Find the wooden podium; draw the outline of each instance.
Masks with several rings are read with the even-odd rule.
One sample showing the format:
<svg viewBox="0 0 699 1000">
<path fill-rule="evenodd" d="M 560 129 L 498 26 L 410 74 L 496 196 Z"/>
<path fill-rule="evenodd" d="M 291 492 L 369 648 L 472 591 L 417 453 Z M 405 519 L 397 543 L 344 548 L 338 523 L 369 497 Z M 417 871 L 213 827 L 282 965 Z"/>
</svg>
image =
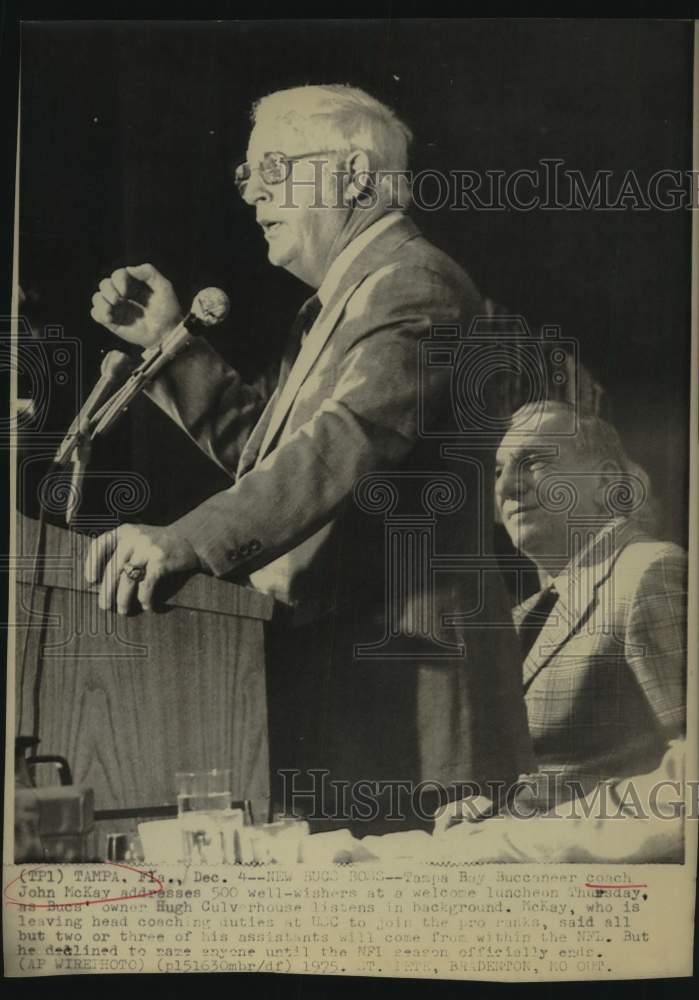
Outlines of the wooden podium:
<svg viewBox="0 0 699 1000">
<path fill-rule="evenodd" d="M 113 818 L 165 814 L 176 803 L 175 772 L 230 767 L 233 772 L 233 798 L 256 800 L 258 812 L 269 795 L 269 777 L 263 624 L 272 617 L 274 599 L 257 591 L 199 574 L 172 586 L 154 611 L 123 616 L 97 609 L 97 587 L 85 585 L 84 562 L 91 538 L 47 524 L 38 580 L 32 587 L 34 560 L 39 532 L 38 522 L 18 514 L 16 544 L 16 608 L 14 638 L 16 733 L 41 737 L 40 753 L 60 754 L 69 760 L 75 782 L 93 787 L 96 808 Z"/>
</svg>

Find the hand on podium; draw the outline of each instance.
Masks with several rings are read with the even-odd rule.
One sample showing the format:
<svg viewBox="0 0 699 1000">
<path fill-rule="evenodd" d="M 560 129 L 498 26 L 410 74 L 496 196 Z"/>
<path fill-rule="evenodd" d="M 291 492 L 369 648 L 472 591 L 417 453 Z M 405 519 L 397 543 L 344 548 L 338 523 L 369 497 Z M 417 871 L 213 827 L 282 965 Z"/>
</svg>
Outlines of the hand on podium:
<svg viewBox="0 0 699 1000">
<path fill-rule="evenodd" d="M 86 581 L 91 584 L 101 581 L 98 606 L 104 611 L 115 606 L 119 614 L 128 614 L 137 600 L 145 612 L 151 609 L 154 589 L 159 580 L 172 574 L 198 571 L 203 568 L 191 544 L 169 528 L 145 525 L 127 524 L 103 534 L 92 542 L 85 565 Z"/>
<path fill-rule="evenodd" d="M 147 348 L 153 347 L 182 321 L 183 315 L 172 285 L 153 265 L 147 263 L 142 265 L 119 268 L 100 282 L 98 291 L 92 297 L 91 317 L 110 331 L 126 341 Z"/>
</svg>

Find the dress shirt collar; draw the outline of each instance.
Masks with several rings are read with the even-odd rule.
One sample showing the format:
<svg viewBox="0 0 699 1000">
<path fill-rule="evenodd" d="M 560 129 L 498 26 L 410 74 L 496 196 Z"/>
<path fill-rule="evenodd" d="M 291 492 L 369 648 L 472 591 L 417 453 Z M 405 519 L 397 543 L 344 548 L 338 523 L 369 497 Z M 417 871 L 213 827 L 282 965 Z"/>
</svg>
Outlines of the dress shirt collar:
<svg viewBox="0 0 699 1000">
<path fill-rule="evenodd" d="M 391 226 L 404 217 L 403 213 L 399 211 L 390 211 L 364 230 L 343 249 L 331 264 L 317 292 L 322 306 L 327 304 L 338 287 L 343 276 L 360 253 L 368 246 L 371 241 L 384 232 Z"/>
</svg>

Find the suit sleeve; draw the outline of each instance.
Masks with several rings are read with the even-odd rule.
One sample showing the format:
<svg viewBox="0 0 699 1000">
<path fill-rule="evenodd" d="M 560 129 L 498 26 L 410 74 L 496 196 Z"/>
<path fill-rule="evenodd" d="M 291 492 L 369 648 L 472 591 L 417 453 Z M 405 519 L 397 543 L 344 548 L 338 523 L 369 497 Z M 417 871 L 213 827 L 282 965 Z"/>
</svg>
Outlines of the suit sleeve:
<svg viewBox="0 0 699 1000">
<path fill-rule="evenodd" d="M 176 358 L 146 391 L 147 395 L 183 429 L 204 453 L 234 478 L 241 452 L 265 405 L 261 392 L 244 382 L 238 372 L 231 368 L 205 340 L 197 338 L 186 352 Z"/>
<path fill-rule="evenodd" d="M 653 561 L 642 574 L 632 599 L 626 635 L 627 654 L 626 658 L 652 709 L 660 727 L 666 732 L 669 739 L 682 733 L 685 727 L 687 648 L 687 556 L 679 547 L 673 546 Z"/>
<path fill-rule="evenodd" d="M 419 380 L 419 342 L 436 322 L 455 324 L 462 319 L 461 292 L 436 273 L 419 267 L 388 267 L 366 279 L 353 294 L 333 336 L 341 335 L 347 347 L 338 366 L 336 383 L 310 419 L 228 490 L 216 494 L 172 526 L 188 539 L 203 562 L 214 575 L 226 575 L 242 566 L 250 573 L 293 548 L 326 524 L 349 497 L 358 478 L 370 471 L 393 468 L 410 452 L 419 436 L 419 409 L 425 422 L 434 423 L 449 401 L 449 372 L 443 368 L 424 369 Z"/>
</svg>

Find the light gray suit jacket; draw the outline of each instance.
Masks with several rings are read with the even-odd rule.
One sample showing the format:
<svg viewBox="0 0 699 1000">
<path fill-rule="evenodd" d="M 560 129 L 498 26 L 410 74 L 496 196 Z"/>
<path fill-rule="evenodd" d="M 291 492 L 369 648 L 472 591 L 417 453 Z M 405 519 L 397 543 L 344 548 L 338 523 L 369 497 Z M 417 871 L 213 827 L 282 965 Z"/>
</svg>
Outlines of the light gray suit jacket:
<svg viewBox="0 0 699 1000">
<path fill-rule="evenodd" d="M 407 543 L 401 556 L 387 550 L 388 523 L 401 514 L 438 553 L 480 555 L 488 549 L 492 528 L 492 455 L 477 450 L 466 460 L 442 456 L 438 431 L 452 411 L 453 369 L 423 362 L 423 346 L 436 323 L 465 331 L 480 308 L 480 297 L 467 275 L 447 256 L 427 242 L 407 216 L 376 237 L 355 259 L 318 317 L 281 392 L 276 391 L 263 409 L 261 399 L 202 341 L 173 364 L 151 390 L 153 400 L 176 420 L 211 458 L 236 477 L 233 487 L 213 496 L 175 523 L 213 574 L 249 580 L 293 609 L 296 623 L 327 620 L 327 615 L 351 618 L 356 642 L 376 649 L 372 670 L 393 669 L 396 685 L 414 690 L 408 719 L 391 719 L 391 705 L 377 706 L 375 725 L 395 723 L 406 748 L 413 747 L 417 771 L 429 780 L 448 781 L 518 774 L 530 764 L 518 649 L 501 580 L 494 572 L 432 571 Z M 352 683 L 353 652 L 347 643 L 317 668 L 319 677 L 330 671 Z M 457 613 L 467 616 L 469 627 L 446 627 L 444 616 Z"/>
</svg>

